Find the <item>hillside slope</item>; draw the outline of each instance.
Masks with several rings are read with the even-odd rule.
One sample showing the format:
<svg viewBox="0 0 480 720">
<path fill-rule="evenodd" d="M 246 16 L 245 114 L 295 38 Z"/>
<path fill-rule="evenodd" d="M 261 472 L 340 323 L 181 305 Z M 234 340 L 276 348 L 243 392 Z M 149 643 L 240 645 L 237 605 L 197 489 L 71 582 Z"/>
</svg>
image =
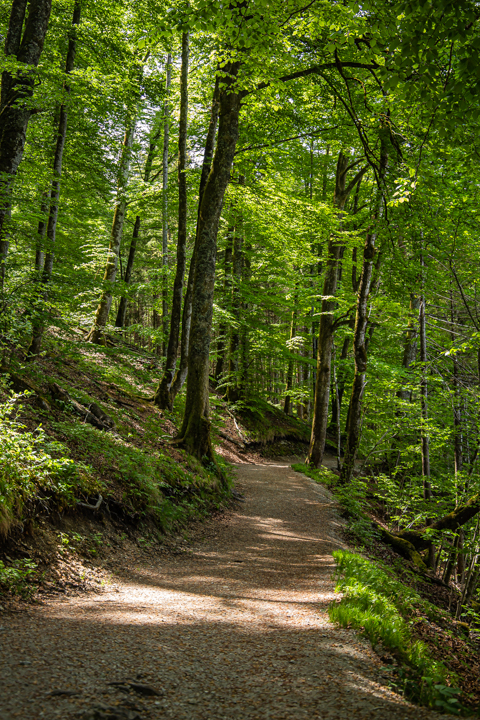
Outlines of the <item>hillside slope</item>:
<svg viewBox="0 0 480 720">
<path fill-rule="evenodd" d="M 84 561 L 92 562 L 115 554 L 115 549 L 130 544 L 132 552 L 144 547 L 162 549 L 181 546 L 187 526 L 227 507 L 235 498 L 229 462 L 253 462 L 252 452 L 277 438 L 297 439 L 308 436 L 308 428 L 265 403 L 251 403 L 247 406 L 230 409 L 212 389 L 211 400 L 212 431 L 219 465 L 230 486 L 223 489 L 214 468 L 204 466 L 171 443 L 182 419 L 184 395 L 178 397 L 173 414 L 161 411 L 149 401 L 162 374 L 157 356 L 119 342 L 113 347 L 101 347 L 83 342 L 83 336 L 50 337 L 42 357 L 30 364 L 14 354 L 2 368 L 0 391 L 0 432 L 4 440 L 4 470 L 0 484 L 0 587 L 29 593 L 29 587 L 62 588 L 53 568 L 63 577 L 63 588 L 84 585 L 89 575 Z M 262 432 L 262 421 L 269 431 Z"/>
</svg>

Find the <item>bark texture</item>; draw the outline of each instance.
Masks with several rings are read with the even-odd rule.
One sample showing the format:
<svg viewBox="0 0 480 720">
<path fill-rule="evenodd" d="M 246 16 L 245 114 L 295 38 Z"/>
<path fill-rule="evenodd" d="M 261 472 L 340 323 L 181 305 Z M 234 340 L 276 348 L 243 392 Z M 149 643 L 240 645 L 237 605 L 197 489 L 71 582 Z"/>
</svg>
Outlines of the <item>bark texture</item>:
<svg viewBox="0 0 480 720">
<path fill-rule="evenodd" d="M 321 316 L 319 325 L 315 395 L 311 439 L 307 463 L 319 468 L 323 459 L 328 421 L 328 409 L 330 389 L 332 347 L 335 328 L 334 312 L 336 305 L 336 297 L 341 260 L 345 245 L 340 233 L 331 234 L 329 239 L 321 309 Z M 349 158 L 340 152 L 337 164 L 334 199 L 334 205 L 338 212 L 338 218 L 341 225 L 345 204 L 351 192 L 367 171 L 367 167 L 362 168 L 347 185 L 347 172 L 359 163 L 350 163 Z"/>
<path fill-rule="evenodd" d="M 182 37 L 182 55 L 180 93 L 180 109 L 178 155 L 178 182 L 179 202 L 176 273 L 174 282 L 169 336 L 166 357 L 165 370 L 154 397 L 155 404 L 162 408 L 173 409 L 173 399 L 170 391 L 174 377 L 177 359 L 181 320 L 183 288 L 187 257 L 187 183 L 186 179 L 187 157 L 188 101 L 188 74 L 189 52 L 189 33 L 184 33 Z"/>
<path fill-rule="evenodd" d="M 16 56 L 19 51 L 27 4 L 27 0 L 13 0 L 7 33 L 4 46 L 5 56 Z M 7 100 L 13 78 L 9 72 L 5 70 L 2 75 L 0 102 L 0 114 L 7 102 Z"/>
<path fill-rule="evenodd" d="M 233 321 L 231 329 L 229 347 L 228 381 L 226 396 L 228 402 L 236 402 L 240 399 L 241 393 L 241 354 L 240 350 L 241 334 L 241 288 L 244 264 L 243 257 L 243 246 L 244 242 L 242 217 L 237 212 L 236 227 L 233 237 L 231 311 L 232 311 Z M 244 175 L 239 177 L 239 185 L 244 185 L 245 181 Z"/>
<path fill-rule="evenodd" d="M 182 324 L 180 354 L 180 359 L 178 368 L 171 386 L 170 393 L 173 401 L 184 385 L 188 372 L 188 361 L 192 308 L 193 287 L 195 268 L 195 259 L 197 242 L 195 241 L 194 251 L 190 263 L 182 319 Z M 211 168 L 215 147 L 219 110 L 219 79 L 217 75 L 214 90 L 211 108 L 209 125 L 205 145 L 202 171 L 199 188 L 198 218 L 200 214 L 201 202 Z"/>
<path fill-rule="evenodd" d="M 14 0 L 5 45 L 6 54 L 16 56 L 17 60 L 25 65 L 25 69 L 17 72 L 14 76 L 5 71 L 2 75 L 0 139 L 0 280 L 3 284 L 5 276 L 5 264 L 9 250 L 8 227 L 11 210 L 11 194 L 13 182 L 23 155 L 28 123 L 33 110 L 31 101 L 34 91 L 35 75 L 34 70 L 38 65 L 42 51 L 50 17 L 52 0 L 31 0 L 28 15 L 22 36 L 23 21 L 25 14 L 25 2 Z"/>
<path fill-rule="evenodd" d="M 223 295 L 225 307 L 229 310 L 229 305 L 232 277 L 231 278 L 233 249 L 233 238 L 235 229 L 232 225 L 228 230 L 224 255 L 224 268 Z M 223 382 L 225 372 L 227 343 L 228 327 L 226 322 L 223 319 L 219 326 L 217 342 L 217 360 L 215 370 L 215 381 L 218 386 Z"/>
<path fill-rule="evenodd" d="M 196 457 L 213 461 L 213 453 L 210 436 L 209 403 L 209 355 L 211 332 L 218 224 L 225 192 L 229 179 L 239 132 L 238 127 L 241 97 L 234 87 L 240 65 L 237 61 L 229 63 L 222 68 L 222 86 L 220 92 L 220 118 L 216 150 L 201 201 L 197 227 L 192 307 L 185 414 L 178 440 L 179 444 Z"/>
</svg>

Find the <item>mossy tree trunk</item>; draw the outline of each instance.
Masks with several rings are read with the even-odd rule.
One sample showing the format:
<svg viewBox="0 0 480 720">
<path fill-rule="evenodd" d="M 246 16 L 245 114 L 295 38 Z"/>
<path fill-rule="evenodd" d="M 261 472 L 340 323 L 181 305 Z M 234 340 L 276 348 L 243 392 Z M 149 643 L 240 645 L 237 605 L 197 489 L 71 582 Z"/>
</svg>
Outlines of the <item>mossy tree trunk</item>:
<svg viewBox="0 0 480 720">
<path fill-rule="evenodd" d="M 193 287 L 195 268 L 196 242 L 190 263 L 182 317 L 182 325 L 180 347 L 180 359 L 177 370 L 170 389 L 171 401 L 173 405 L 173 401 L 184 385 L 188 372 L 188 360 L 192 310 Z M 219 77 L 217 76 L 214 89 L 211 108 L 209 125 L 205 144 L 203 164 L 199 188 L 199 200 L 198 217 L 200 213 L 201 201 L 211 168 L 215 147 L 219 108 Z"/>
<path fill-rule="evenodd" d="M 241 95 L 234 88 L 240 65 L 239 61 L 227 63 L 222 69 L 222 86 L 220 90 L 220 106 L 217 144 L 211 170 L 207 180 L 201 201 L 197 226 L 191 324 L 185 413 L 177 442 L 190 453 L 198 458 L 213 461 L 213 452 L 210 436 L 209 403 L 209 354 L 211 334 L 218 224 L 238 138 Z"/>
<path fill-rule="evenodd" d="M 164 409 L 173 409 L 173 398 L 170 391 L 174 377 L 176 365 L 181 322 L 183 287 L 187 256 L 187 183 L 186 179 L 187 159 L 188 103 L 188 73 L 189 51 L 189 33 L 184 33 L 182 37 L 182 57 L 180 91 L 180 111 L 178 151 L 178 185 L 179 199 L 176 273 L 174 282 L 169 336 L 166 357 L 165 370 L 154 397 L 154 401 L 157 406 Z"/>
<path fill-rule="evenodd" d="M 25 0 L 13 0 L 5 44 L 5 55 L 15 56 L 19 62 L 25 65 L 25 70 L 17 72 L 14 76 L 5 70 L 2 74 L 0 140 L 0 283 L 3 287 L 5 276 L 5 266 L 9 249 L 9 224 L 11 213 L 11 194 L 13 183 L 23 156 L 27 128 L 33 109 L 32 99 L 36 80 L 34 70 L 38 65 L 41 56 L 50 18 L 52 0 L 30 0 L 27 18 L 24 25 L 26 6 Z"/>
</svg>

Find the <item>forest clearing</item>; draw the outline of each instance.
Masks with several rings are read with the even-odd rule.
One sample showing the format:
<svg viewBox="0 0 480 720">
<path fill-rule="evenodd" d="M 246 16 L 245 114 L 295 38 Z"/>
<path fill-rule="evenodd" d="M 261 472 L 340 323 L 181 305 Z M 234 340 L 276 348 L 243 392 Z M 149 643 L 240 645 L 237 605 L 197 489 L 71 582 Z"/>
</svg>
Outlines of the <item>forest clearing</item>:
<svg viewBox="0 0 480 720">
<path fill-rule="evenodd" d="M 174 0 L 0 0 L 0 718 L 298 718 L 479 716 L 480 702 L 480 363 L 478 125 L 480 14 L 475 0 L 365 0 Z"/>
</svg>

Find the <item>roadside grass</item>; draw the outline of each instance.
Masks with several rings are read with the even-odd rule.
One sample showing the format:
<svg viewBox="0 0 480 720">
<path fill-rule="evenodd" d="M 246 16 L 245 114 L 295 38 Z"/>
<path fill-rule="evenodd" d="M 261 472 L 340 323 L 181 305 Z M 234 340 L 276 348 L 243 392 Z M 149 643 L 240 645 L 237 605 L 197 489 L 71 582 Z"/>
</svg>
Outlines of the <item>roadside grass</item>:
<svg viewBox="0 0 480 720">
<path fill-rule="evenodd" d="M 427 645 L 414 637 L 412 626 L 421 616 L 434 621 L 442 614 L 441 610 L 423 598 L 417 591 L 398 579 L 392 569 L 378 561 L 373 561 L 351 551 L 339 550 L 333 553 L 336 564 L 336 592 L 342 594 L 342 598 L 333 602 L 328 609 L 330 619 L 342 626 L 359 630 L 376 646 L 389 650 L 397 661 L 396 676 L 393 686 L 411 700 L 431 707 L 441 712 L 456 715 L 468 714 L 468 710 L 459 701 L 460 690 L 456 687 L 457 677 L 440 661 L 435 659 Z M 366 502 L 366 484 L 360 479 L 355 479 L 346 487 L 338 486 L 338 477 L 326 468 L 315 469 L 303 464 L 293 464 L 292 468 L 329 488 L 340 506 L 342 513 L 347 519 L 347 532 L 367 547 L 377 535 L 363 509 Z"/>
<path fill-rule="evenodd" d="M 359 630 L 367 636 L 373 646 L 380 645 L 389 649 L 400 664 L 398 674 L 397 685 L 407 698 L 450 714 L 461 715 L 466 711 L 458 697 L 461 691 L 455 686 L 456 678 L 441 661 L 435 659 L 426 644 L 414 638 L 410 626 L 419 613 L 431 617 L 438 615 L 439 610 L 423 599 L 417 592 L 394 577 L 389 569 L 358 554 L 343 550 L 333 552 L 336 563 L 336 592 L 343 594 L 342 600 L 330 604 L 329 618 L 344 627 L 349 627 Z"/>
</svg>

